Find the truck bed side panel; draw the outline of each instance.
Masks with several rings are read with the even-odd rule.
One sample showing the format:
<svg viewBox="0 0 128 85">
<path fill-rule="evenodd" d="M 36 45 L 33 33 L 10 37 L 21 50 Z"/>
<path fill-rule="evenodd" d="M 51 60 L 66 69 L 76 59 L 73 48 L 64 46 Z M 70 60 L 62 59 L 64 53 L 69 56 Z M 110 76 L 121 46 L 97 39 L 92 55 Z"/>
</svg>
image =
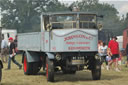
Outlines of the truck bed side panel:
<svg viewBox="0 0 128 85">
<path fill-rule="evenodd" d="M 22 33 L 18 35 L 18 48 L 19 50 L 23 50 L 27 51 L 25 50 L 32 51 L 40 51 L 41 49 L 41 45 L 40 47 L 41 43 L 40 44 L 41 40 L 40 42 L 41 36 L 41 32 L 34 32 L 32 33 Z"/>
</svg>

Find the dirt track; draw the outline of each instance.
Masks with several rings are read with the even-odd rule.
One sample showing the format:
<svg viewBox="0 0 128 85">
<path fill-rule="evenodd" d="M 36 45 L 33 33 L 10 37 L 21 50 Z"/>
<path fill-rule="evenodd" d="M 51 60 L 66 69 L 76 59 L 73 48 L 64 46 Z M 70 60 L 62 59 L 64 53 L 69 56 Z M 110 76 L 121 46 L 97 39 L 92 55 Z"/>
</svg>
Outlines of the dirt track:
<svg viewBox="0 0 128 85">
<path fill-rule="evenodd" d="M 110 70 L 112 71 L 102 70 L 102 75 L 101 80 L 97 81 L 93 81 L 91 76 L 91 72 L 89 71 L 80 71 L 78 72 L 74 75 L 65 75 L 61 73 L 57 73 L 55 76 L 55 81 L 54 83 L 50 83 L 46 81 L 46 79 L 45 74 L 41 71 L 38 75 L 32 76 L 25 76 L 23 72 L 23 70 L 19 70 L 12 62 L 12 69 L 10 70 L 5 70 L 5 69 L 7 66 L 7 64 L 4 64 L 3 75 L 2 82 L 1 82 L 2 84 L 0 85 L 128 85 L 128 68 L 124 68 L 124 66 L 122 66 L 123 68 L 121 72 L 117 72 Z M 20 63 L 21 61 L 21 56 L 17 56 L 16 58 Z"/>
</svg>

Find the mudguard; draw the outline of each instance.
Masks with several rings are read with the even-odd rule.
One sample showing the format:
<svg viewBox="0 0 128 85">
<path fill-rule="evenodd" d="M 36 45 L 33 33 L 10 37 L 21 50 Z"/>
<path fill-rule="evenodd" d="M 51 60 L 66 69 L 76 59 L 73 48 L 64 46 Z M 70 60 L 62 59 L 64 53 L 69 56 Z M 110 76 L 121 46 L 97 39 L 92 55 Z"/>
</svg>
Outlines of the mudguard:
<svg viewBox="0 0 128 85">
<path fill-rule="evenodd" d="M 46 53 L 49 59 L 54 59 L 54 54 L 52 53 L 46 52 L 48 53 Z"/>
<path fill-rule="evenodd" d="M 31 51 L 25 51 L 25 54 L 23 55 L 26 55 L 28 62 L 39 62 L 40 61 L 40 57 L 39 53 Z"/>
</svg>

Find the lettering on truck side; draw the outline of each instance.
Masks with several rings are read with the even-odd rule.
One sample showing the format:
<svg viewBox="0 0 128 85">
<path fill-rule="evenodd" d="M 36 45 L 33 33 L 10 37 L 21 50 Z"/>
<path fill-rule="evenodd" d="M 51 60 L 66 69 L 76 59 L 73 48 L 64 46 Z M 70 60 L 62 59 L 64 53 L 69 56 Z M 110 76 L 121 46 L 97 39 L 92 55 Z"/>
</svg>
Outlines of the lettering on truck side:
<svg viewBox="0 0 128 85">
<path fill-rule="evenodd" d="M 91 40 L 94 38 L 92 36 L 88 36 L 80 34 L 78 35 L 72 35 L 64 38 L 64 41 L 70 40 L 76 38 L 81 38 Z"/>
<path fill-rule="evenodd" d="M 86 45 L 91 43 L 89 42 L 66 42 L 67 45 L 71 45 L 80 44 L 86 44 Z"/>
<path fill-rule="evenodd" d="M 67 45 L 71 45 L 69 46 L 68 46 L 68 50 L 90 50 L 91 48 L 89 45 L 91 43 L 90 40 L 92 40 L 93 40 L 93 37 L 89 35 L 85 35 L 79 34 L 77 35 L 72 35 L 64 38 L 64 40 Z M 82 38 L 86 40 L 88 40 L 90 41 L 75 41 L 77 42 L 71 41 L 67 41 L 70 40 L 75 39 L 76 38 Z M 87 45 L 89 46 L 74 46 L 76 45 Z"/>
<path fill-rule="evenodd" d="M 90 47 L 68 47 L 68 50 L 90 50 Z"/>
</svg>

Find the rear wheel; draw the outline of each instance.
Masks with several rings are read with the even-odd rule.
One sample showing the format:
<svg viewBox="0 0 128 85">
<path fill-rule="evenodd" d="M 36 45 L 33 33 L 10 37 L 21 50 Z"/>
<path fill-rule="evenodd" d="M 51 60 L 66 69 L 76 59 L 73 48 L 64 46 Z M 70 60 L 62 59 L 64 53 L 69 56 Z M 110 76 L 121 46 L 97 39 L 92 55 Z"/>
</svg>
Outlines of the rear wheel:
<svg viewBox="0 0 128 85">
<path fill-rule="evenodd" d="M 26 54 L 24 57 L 24 63 L 23 61 L 24 65 L 23 64 L 24 68 L 23 71 L 24 69 L 24 74 L 27 75 L 32 75 L 33 74 L 32 69 L 32 63 L 29 63 L 27 60 Z"/>
<path fill-rule="evenodd" d="M 37 74 L 40 70 L 39 66 L 39 62 L 28 62 L 26 55 L 24 57 L 24 63 L 23 61 L 24 65 L 24 74 L 27 75 L 33 75 Z"/>
<path fill-rule="evenodd" d="M 40 71 L 41 67 L 39 67 L 39 62 L 33 62 L 32 66 L 33 65 L 32 69 L 33 67 L 33 75 L 35 75 Z"/>
<path fill-rule="evenodd" d="M 100 80 L 101 76 L 101 67 L 100 60 L 95 60 L 94 65 L 93 63 L 94 67 L 92 70 L 92 76 L 93 80 Z"/>
<path fill-rule="evenodd" d="M 48 81 L 53 82 L 54 80 L 54 65 L 53 60 L 50 60 L 47 56 L 46 61 L 46 76 Z"/>
</svg>

